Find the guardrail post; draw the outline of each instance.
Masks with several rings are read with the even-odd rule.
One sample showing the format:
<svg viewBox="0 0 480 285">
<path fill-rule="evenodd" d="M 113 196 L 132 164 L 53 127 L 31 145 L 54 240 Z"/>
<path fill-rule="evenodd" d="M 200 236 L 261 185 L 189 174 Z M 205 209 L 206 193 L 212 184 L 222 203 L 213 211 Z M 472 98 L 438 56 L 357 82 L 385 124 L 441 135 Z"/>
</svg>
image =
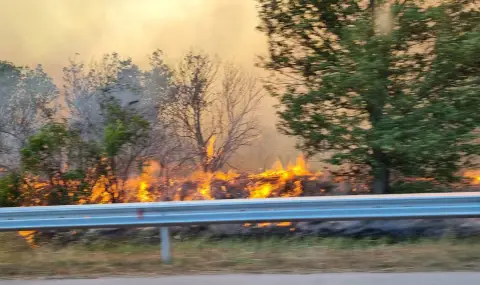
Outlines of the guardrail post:
<svg viewBox="0 0 480 285">
<path fill-rule="evenodd" d="M 163 263 L 168 264 L 172 263 L 171 250 L 171 245 L 169 228 L 167 227 L 162 227 L 160 228 L 161 248 L 161 256 Z"/>
</svg>

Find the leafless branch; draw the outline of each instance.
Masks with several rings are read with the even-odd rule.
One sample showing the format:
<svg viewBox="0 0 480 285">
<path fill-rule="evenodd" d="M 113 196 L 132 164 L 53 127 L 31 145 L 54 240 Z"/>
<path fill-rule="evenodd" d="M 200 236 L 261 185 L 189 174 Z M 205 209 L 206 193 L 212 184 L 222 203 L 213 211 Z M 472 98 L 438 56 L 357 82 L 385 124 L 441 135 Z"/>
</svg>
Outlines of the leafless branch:
<svg viewBox="0 0 480 285">
<path fill-rule="evenodd" d="M 167 121 L 174 121 L 171 125 L 176 127 L 176 135 L 187 140 L 193 151 L 193 157 L 197 165 L 202 167 L 203 171 L 214 171 L 223 167 L 234 153 L 240 148 L 247 145 L 259 135 L 255 114 L 263 95 L 259 82 L 256 78 L 230 63 L 222 63 L 203 53 L 189 52 L 183 59 L 175 75 L 175 87 L 172 94 L 172 101 L 164 107 L 161 113 L 165 116 Z M 215 151 L 211 157 L 207 152 L 208 144 L 215 138 Z"/>
</svg>

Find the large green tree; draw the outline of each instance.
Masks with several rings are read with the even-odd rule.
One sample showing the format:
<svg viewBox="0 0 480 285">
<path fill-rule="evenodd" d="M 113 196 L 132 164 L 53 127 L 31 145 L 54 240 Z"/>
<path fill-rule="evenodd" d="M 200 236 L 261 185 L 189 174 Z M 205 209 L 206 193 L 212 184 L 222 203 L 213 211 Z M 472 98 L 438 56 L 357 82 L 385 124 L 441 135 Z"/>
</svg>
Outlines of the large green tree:
<svg viewBox="0 0 480 285">
<path fill-rule="evenodd" d="M 452 181 L 460 167 L 464 167 L 479 150 L 473 131 L 480 125 L 480 21 L 479 6 L 475 1 L 453 0 L 436 2 L 403 0 L 390 1 L 326 0 L 259 0 L 260 30 L 268 35 L 269 55 L 262 63 L 276 74 L 278 81 L 269 87 L 272 94 L 280 99 L 280 127 L 285 133 L 299 138 L 299 147 L 310 154 L 332 150 L 331 163 L 368 165 L 373 172 L 373 193 L 387 193 L 391 171 L 396 170 L 405 175 L 430 177 L 445 181 Z"/>
</svg>

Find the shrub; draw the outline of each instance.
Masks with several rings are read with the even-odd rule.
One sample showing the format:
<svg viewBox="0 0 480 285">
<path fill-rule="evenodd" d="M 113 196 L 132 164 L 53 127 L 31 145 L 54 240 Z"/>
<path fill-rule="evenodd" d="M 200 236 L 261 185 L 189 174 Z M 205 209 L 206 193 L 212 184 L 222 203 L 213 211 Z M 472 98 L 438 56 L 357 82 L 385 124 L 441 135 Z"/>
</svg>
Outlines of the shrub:
<svg viewBox="0 0 480 285">
<path fill-rule="evenodd" d="M 418 193 L 431 193 L 448 192 L 448 188 L 432 181 L 420 180 L 418 181 L 398 181 L 392 184 L 390 190 L 391 194 L 397 194 Z"/>
<path fill-rule="evenodd" d="M 10 173 L 0 178 L 0 207 L 7 207 L 18 206 L 20 198 L 20 190 L 21 175 L 14 173 Z"/>
</svg>

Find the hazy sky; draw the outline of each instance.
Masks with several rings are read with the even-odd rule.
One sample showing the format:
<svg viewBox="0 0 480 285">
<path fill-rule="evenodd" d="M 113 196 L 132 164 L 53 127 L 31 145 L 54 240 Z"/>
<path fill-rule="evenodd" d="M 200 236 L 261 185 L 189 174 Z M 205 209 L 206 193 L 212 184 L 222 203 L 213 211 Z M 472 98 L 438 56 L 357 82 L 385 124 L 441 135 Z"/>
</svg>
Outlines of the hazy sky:
<svg viewBox="0 0 480 285">
<path fill-rule="evenodd" d="M 169 57 L 177 57 L 190 47 L 199 47 L 209 52 L 218 53 L 222 58 L 235 59 L 250 67 L 253 63 L 255 56 L 264 52 L 266 45 L 264 36 L 254 29 L 258 22 L 254 0 L 40 0 L 0 0 L 0 33 L 1 39 L 0 58 L 23 64 L 43 63 L 51 72 L 57 72 L 68 58 L 78 52 L 84 57 L 88 58 L 115 51 L 121 54 L 131 56 L 137 61 L 144 60 L 146 55 L 156 48 L 163 49 Z"/>
<path fill-rule="evenodd" d="M 58 81 L 61 77 L 61 71 L 68 59 L 78 53 L 80 57 L 87 60 L 114 51 L 133 58 L 135 62 L 141 65 L 146 63 L 147 55 L 157 48 L 161 48 L 170 59 L 176 59 L 191 47 L 200 48 L 210 53 L 217 53 L 222 59 L 232 60 L 252 70 L 257 56 L 266 52 L 266 38 L 255 29 L 258 22 L 255 0 L 0 0 L 0 60 L 7 60 L 19 65 L 34 65 L 40 63 L 44 65 L 46 70 Z M 293 158 L 296 154 L 292 142 L 274 132 L 275 116 L 272 106 L 273 98 L 265 101 L 261 116 L 262 124 L 266 126 L 264 146 L 250 151 L 253 157 L 269 157 L 268 162 L 278 156 L 284 159 Z"/>
</svg>

